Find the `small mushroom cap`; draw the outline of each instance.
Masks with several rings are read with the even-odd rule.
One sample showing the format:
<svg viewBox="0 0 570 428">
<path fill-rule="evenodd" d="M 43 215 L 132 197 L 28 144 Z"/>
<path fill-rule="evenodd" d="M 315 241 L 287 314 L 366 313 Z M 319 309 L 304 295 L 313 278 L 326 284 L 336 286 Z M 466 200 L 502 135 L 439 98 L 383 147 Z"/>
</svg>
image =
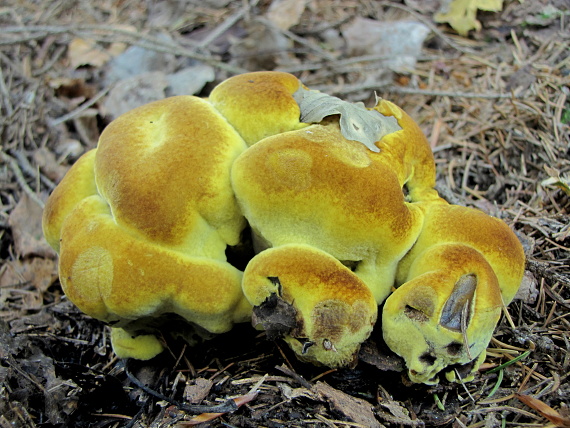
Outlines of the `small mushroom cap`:
<svg viewBox="0 0 570 428">
<path fill-rule="evenodd" d="M 409 280 L 393 292 L 386 300 L 382 315 L 382 329 L 385 342 L 396 353 L 405 359 L 409 377 L 413 382 L 431 384 L 438 383 L 437 374 L 449 366 L 456 364 L 467 364 L 476 359 L 486 349 L 500 315 L 502 303 L 498 282 L 493 270 L 481 253 L 467 246 L 459 244 L 442 244 L 432 246 L 413 262 L 409 272 Z"/>
<path fill-rule="evenodd" d="M 425 219 L 422 231 L 413 247 L 400 264 L 398 274 L 398 283 L 402 283 L 409 275 L 408 270 L 413 261 L 432 246 L 441 243 L 455 243 L 468 246 L 478 251 L 491 266 L 497 277 L 503 300 L 506 305 L 511 302 L 519 287 L 524 273 L 525 257 L 522 245 L 510 228 L 501 220 L 490 216 L 476 209 L 443 203 L 433 203 L 418 204 L 425 213 Z"/>
<path fill-rule="evenodd" d="M 360 143 L 346 140 L 341 134 L 337 123 L 316 125 L 266 138 L 242 153 L 234 163 L 232 170 L 232 184 L 240 205 L 254 232 L 272 247 L 292 243 L 304 243 L 323 250 L 339 260 L 359 263 L 355 273 L 363 278 L 371 288 L 378 302 L 383 301 L 393 284 L 397 263 L 411 247 L 420 231 L 423 216 L 420 209 L 405 201 L 402 182 L 396 171 L 402 166 L 387 149 L 377 156 Z"/>
<path fill-rule="evenodd" d="M 123 227 L 135 230 L 154 242 L 195 255 L 203 254 L 210 257 L 222 258 L 226 244 L 235 246 L 239 241 L 240 233 L 245 224 L 234 197 L 229 178 L 231 166 L 234 160 L 246 147 L 245 143 L 219 112 L 206 101 L 193 96 L 178 96 L 150 103 L 122 115 L 105 128 L 99 141 L 95 162 L 95 174 L 98 191 L 109 205 L 117 223 Z M 210 231 L 219 234 L 221 239 L 216 247 L 206 247 L 196 236 Z"/>
<path fill-rule="evenodd" d="M 301 85 L 300 81 L 293 75 L 281 72 L 252 72 L 231 77 L 218 85 L 213 89 L 209 97 L 211 103 L 228 121 L 250 146 L 266 137 L 288 131 L 308 126 L 300 121 L 300 109 L 292 95 Z"/>
<path fill-rule="evenodd" d="M 164 348 L 158 338 L 152 334 L 134 335 L 121 328 L 111 328 L 111 337 L 112 347 L 114 352 L 118 358 L 132 358 L 140 360 L 150 360 L 162 352 Z"/>
<path fill-rule="evenodd" d="M 300 244 L 290 244 L 266 250 L 255 256 L 250 262 L 244 272 L 243 289 L 245 295 L 254 308 L 254 317 L 269 333 L 272 328 L 280 328 L 287 342 L 300 358 L 332 367 L 346 366 L 354 361 L 361 343 L 370 335 L 377 316 L 377 305 L 372 294 L 364 282 L 337 260 L 325 252 L 311 246 Z M 281 308 L 280 312 L 273 309 L 266 314 L 264 310 L 268 305 Z"/>
</svg>

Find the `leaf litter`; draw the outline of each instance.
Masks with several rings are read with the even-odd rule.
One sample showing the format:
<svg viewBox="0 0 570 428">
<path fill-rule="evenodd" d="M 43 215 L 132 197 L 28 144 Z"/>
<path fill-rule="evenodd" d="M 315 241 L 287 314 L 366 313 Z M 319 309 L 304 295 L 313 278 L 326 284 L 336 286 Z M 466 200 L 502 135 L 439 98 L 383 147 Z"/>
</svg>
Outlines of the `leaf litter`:
<svg viewBox="0 0 570 428">
<path fill-rule="evenodd" d="M 362 103 L 351 103 L 321 92 L 306 89 L 301 86 L 293 95 L 300 107 L 300 121 L 308 123 L 319 123 L 326 117 L 333 115 L 340 115 L 340 131 L 346 139 L 362 143 L 370 150 L 375 153 L 381 150 L 374 144 L 388 134 L 402 130 L 395 118 L 390 116 L 385 116 L 375 110 L 367 110 Z"/>
<path fill-rule="evenodd" d="M 475 14 L 480 27 L 459 38 L 452 28 L 435 23 L 436 2 L 337 2 L 330 0 L 263 2 L 222 1 L 167 3 L 76 2 L 72 5 L 53 0 L 41 3 L 7 0 L 0 15 L 0 130 L 2 137 L 0 172 L 0 426 L 51 426 L 165 427 L 188 422 L 193 416 L 171 402 L 214 405 L 245 396 L 266 375 L 254 398 L 236 411 L 220 415 L 204 425 L 252 427 L 431 426 L 475 427 L 526 426 L 567 426 L 570 397 L 570 319 L 570 251 L 567 182 L 570 169 L 570 133 L 568 4 L 560 0 L 533 2 L 504 1 L 502 11 Z M 353 102 L 374 103 L 374 93 L 403 107 L 421 126 L 431 143 L 436 158 L 439 191 L 452 202 L 476 207 L 505 220 L 527 244 L 527 287 L 506 311 L 491 343 L 479 377 L 467 384 L 430 387 L 410 384 L 400 375 L 397 357 L 387 354 L 377 331 L 362 350 L 361 361 L 354 369 L 330 370 L 297 362 L 287 348 L 267 340 L 247 324 L 192 349 L 165 334 L 168 351 L 153 361 L 130 363 L 130 372 L 166 401 L 136 386 L 111 351 L 108 329 L 78 311 L 65 297 L 56 278 L 56 260 L 38 238 L 37 208 L 77 157 L 95 146 L 98 135 L 111 118 L 104 107 L 112 84 L 107 79 L 114 58 L 133 46 L 168 55 L 167 75 L 195 66 L 216 71 L 214 80 L 196 93 L 206 96 L 210 86 L 237 72 L 271 69 L 293 72 L 308 86 Z M 378 24 L 411 20 L 431 30 L 408 69 L 386 69 L 382 53 L 350 51 L 343 30 L 359 18 Z M 296 4 L 283 23 L 275 25 L 270 10 L 272 3 Z"/>
</svg>

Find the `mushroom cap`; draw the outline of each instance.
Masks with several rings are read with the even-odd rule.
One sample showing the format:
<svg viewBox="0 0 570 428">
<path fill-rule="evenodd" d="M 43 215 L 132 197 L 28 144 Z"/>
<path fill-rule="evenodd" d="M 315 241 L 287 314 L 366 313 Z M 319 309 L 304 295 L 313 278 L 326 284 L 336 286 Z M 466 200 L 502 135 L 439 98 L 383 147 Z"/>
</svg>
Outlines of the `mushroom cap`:
<svg viewBox="0 0 570 428">
<path fill-rule="evenodd" d="M 118 225 L 137 231 L 151 241 L 192 254 L 221 258 L 226 244 L 233 245 L 237 244 L 245 222 L 236 203 L 229 181 L 230 168 L 234 160 L 246 147 L 245 143 L 219 112 L 206 101 L 192 96 L 178 96 L 150 103 L 122 115 L 105 128 L 98 144 L 95 162 L 95 177 L 98 191 L 109 205 Z M 204 247 L 202 239 L 195 239 L 198 234 L 216 233 L 222 238 L 217 246 Z"/>
<path fill-rule="evenodd" d="M 232 77 L 217 85 L 212 91 L 209 97 L 210 103 L 220 112 L 245 140 L 249 146 L 264 138 L 273 135 L 307 126 L 299 120 L 300 116 L 300 109 L 292 95 L 301 85 L 300 81 L 293 75 L 281 72 L 266 71 L 242 74 Z"/>
<path fill-rule="evenodd" d="M 398 262 L 411 247 L 420 231 L 423 217 L 421 210 L 406 201 L 402 188 L 405 174 L 396 172 L 403 169 L 396 150 L 382 149 L 378 156 L 360 143 L 347 140 L 341 135 L 338 125 L 333 122 L 326 125 L 316 125 L 266 138 L 251 147 L 235 160 L 232 170 L 232 184 L 243 212 L 254 232 L 270 245 L 275 247 L 291 243 L 304 243 L 323 250 L 339 260 L 360 263 L 355 271 L 371 288 L 378 302 L 384 301 L 392 286 Z"/>
<path fill-rule="evenodd" d="M 407 281 L 387 298 L 382 313 L 382 329 L 385 343 L 396 353 L 405 359 L 410 379 L 416 383 L 436 384 L 438 373 L 452 365 L 476 364 L 477 359 L 485 350 L 491 338 L 502 308 L 502 301 L 497 278 L 493 270 L 482 254 L 470 247 L 460 244 L 440 244 L 432 246 L 415 259 L 410 268 Z"/>
<path fill-rule="evenodd" d="M 65 219 L 80 201 L 87 197 L 97 194 L 97 189 L 94 178 L 94 165 L 96 150 L 90 150 L 81 156 L 70 169 L 59 184 L 51 194 L 46 203 L 43 213 L 42 222 L 42 226 L 45 238 L 49 244 L 58 254 L 60 250 L 60 241 L 62 226 Z"/>
<path fill-rule="evenodd" d="M 441 243 L 455 243 L 471 247 L 480 253 L 491 266 L 497 277 L 503 300 L 506 305 L 510 303 L 515 295 L 523 278 L 525 263 L 525 257 L 522 245 L 514 233 L 502 220 L 488 215 L 476 209 L 444 203 L 418 203 L 425 214 L 425 218 L 422 231 L 413 247 L 400 264 L 398 274 L 398 283 L 404 282 L 409 275 L 408 270 L 416 258 L 421 257 L 424 252 L 432 246 Z"/>
<path fill-rule="evenodd" d="M 289 345 L 301 359 L 334 367 L 345 366 L 354 361 L 361 343 L 370 335 L 377 316 L 377 304 L 367 285 L 345 266 L 333 257 L 322 250 L 303 244 L 290 244 L 266 250 L 256 255 L 250 262 L 244 271 L 243 290 L 250 304 L 254 306 L 254 323 L 259 323 L 271 334 L 275 331 L 281 332 Z"/>
<path fill-rule="evenodd" d="M 157 337 L 152 334 L 146 334 L 134 335 L 121 328 L 111 328 L 111 334 L 112 348 L 118 358 L 132 358 L 140 360 L 147 360 L 151 359 L 163 351 L 163 346 Z"/>
<path fill-rule="evenodd" d="M 100 196 L 91 196 L 80 202 L 63 223 L 59 268 L 62 286 L 66 294 L 83 312 L 118 327 L 124 327 L 141 318 L 170 313 L 178 314 L 188 321 L 197 324 L 211 332 L 218 333 L 229 330 L 233 322 L 246 320 L 250 313 L 250 309 L 241 292 L 242 273 L 224 261 L 188 255 L 149 241 L 116 224 L 108 206 Z"/>
<path fill-rule="evenodd" d="M 97 149 L 85 154 L 72 168 L 48 199 L 43 219 L 44 232 L 49 242 L 60 254 L 59 270 L 62 286 L 68 297 L 85 313 L 125 329 L 126 334 L 114 334 L 116 350 L 125 356 L 136 343 L 144 347 L 130 354 L 136 358 L 152 355 L 158 348 L 145 332 L 143 322 L 165 314 L 178 314 L 186 321 L 214 333 L 228 331 L 234 322 L 244 322 L 252 312 L 241 291 L 241 272 L 226 262 L 225 251 L 228 245 L 238 244 L 245 222 L 231 188 L 230 171 L 233 161 L 247 146 L 241 137 L 208 102 L 192 96 L 181 96 L 154 102 L 124 114 L 109 125 L 102 134 Z"/>
</svg>

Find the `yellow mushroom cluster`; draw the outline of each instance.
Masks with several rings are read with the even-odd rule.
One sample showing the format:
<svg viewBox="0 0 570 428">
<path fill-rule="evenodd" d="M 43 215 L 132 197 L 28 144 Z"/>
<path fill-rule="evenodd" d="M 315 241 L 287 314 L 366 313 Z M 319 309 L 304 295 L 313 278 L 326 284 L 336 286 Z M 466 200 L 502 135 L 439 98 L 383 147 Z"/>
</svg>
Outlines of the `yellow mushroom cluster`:
<svg viewBox="0 0 570 428">
<path fill-rule="evenodd" d="M 415 122 L 398 107 L 384 99 L 369 111 L 397 121 L 398 129 L 378 139 L 373 149 L 346 137 L 336 114 L 315 123 L 303 123 L 296 92 L 305 88 L 294 75 L 276 72 L 256 72 L 232 77 L 216 87 L 207 100 L 191 96 L 174 97 L 151 103 L 122 115 L 105 129 L 96 148 L 81 157 L 47 200 L 43 223 L 46 239 L 58 252 L 61 284 L 67 296 L 85 313 L 112 325 L 112 344 L 117 356 L 148 359 L 161 352 L 160 330 L 172 319 L 187 339 L 229 331 L 233 324 L 250 320 L 272 339 L 283 338 L 301 359 L 333 367 L 350 366 L 378 321 L 387 345 L 405 360 L 411 381 L 435 384 L 441 371 L 464 364 L 474 370 L 482 359 L 503 306 L 512 300 L 524 273 L 524 254 L 515 234 L 501 221 L 473 209 L 448 204 L 435 192 L 435 165 L 428 142 Z M 245 270 L 227 256 L 237 248 L 245 248 Z"/>
</svg>

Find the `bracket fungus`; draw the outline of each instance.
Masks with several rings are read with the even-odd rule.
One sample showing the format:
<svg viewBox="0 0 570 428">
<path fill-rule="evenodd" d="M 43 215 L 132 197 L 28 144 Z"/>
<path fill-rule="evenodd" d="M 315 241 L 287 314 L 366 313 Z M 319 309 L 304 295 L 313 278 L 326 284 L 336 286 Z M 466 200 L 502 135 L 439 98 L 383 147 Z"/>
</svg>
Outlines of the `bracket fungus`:
<svg viewBox="0 0 570 428">
<path fill-rule="evenodd" d="M 59 268 L 62 286 L 69 299 L 87 314 L 111 324 L 113 349 L 121 357 L 148 359 L 163 350 L 159 335 L 169 319 L 184 320 L 181 335 L 207 337 L 230 330 L 234 323 L 250 320 L 271 339 L 283 338 L 300 359 L 333 367 L 354 365 L 359 348 L 372 332 L 381 308 L 382 330 L 386 344 L 405 360 L 411 381 L 434 384 L 442 373 L 452 381 L 457 367 L 472 374 L 482 360 L 503 306 L 512 300 L 524 273 L 524 256 L 521 245 L 506 224 L 474 209 L 450 205 L 435 192 L 435 163 L 428 143 L 417 124 L 397 106 L 382 99 L 370 110 L 311 90 L 289 73 L 259 72 L 235 76 L 219 84 L 206 100 L 191 96 L 172 97 L 132 110 L 112 122 L 103 132 L 97 148 L 85 154 L 70 170 L 47 201 L 43 222 L 45 238 L 60 254 Z M 239 246 L 248 247 L 238 264 L 231 255 Z"/>
</svg>

